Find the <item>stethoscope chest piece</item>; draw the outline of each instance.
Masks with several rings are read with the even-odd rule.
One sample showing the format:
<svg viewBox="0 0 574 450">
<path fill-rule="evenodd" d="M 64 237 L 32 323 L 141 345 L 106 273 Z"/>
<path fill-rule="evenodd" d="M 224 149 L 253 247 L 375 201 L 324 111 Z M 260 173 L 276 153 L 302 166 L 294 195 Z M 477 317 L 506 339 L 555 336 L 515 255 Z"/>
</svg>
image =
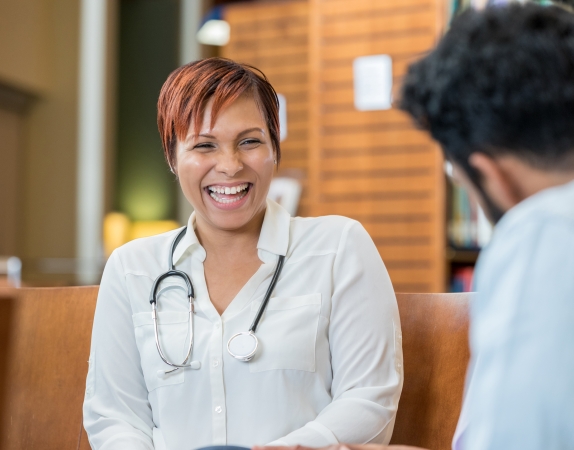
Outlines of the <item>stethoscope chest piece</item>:
<svg viewBox="0 0 574 450">
<path fill-rule="evenodd" d="M 245 332 L 240 332 L 232 336 L 229 340 L 227 345 L 227 349 L 230 355 L 238 360 L 246 362 L 251 360 L 257 352 L 258 344 L 258 339 L 252 331 Z"/>
</svg>

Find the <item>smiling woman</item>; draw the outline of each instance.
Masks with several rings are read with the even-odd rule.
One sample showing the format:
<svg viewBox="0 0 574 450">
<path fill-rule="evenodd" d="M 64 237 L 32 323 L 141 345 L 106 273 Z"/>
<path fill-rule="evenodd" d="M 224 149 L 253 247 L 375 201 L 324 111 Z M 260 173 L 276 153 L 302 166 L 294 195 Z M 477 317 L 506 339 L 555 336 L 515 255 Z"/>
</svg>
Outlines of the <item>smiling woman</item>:
<svg viewBox="0 0 574 450">
<path fill-rule="evenodd" d="M 277 94 L 262 73 L 255 68 L 216 57 L 187 64 L 171 74 L 161 90 L 158 106 L 158 123 L 166 158 L 193 210 L 186 228 L 131 242 L 116 250 L 108 261 L 101 284 L 95 318 L 83 420 L 93 449 L 177 449 L 229 444 L 249 446 L 258 444 L 323 446 L 340 442 L 389 442 L 403 379 L 400 325 L 395 297 L 388 274 L 370 237 L 358 222 L 342 217 L 298 218 L 266 198 L 280 154 Z"/>
</svg>

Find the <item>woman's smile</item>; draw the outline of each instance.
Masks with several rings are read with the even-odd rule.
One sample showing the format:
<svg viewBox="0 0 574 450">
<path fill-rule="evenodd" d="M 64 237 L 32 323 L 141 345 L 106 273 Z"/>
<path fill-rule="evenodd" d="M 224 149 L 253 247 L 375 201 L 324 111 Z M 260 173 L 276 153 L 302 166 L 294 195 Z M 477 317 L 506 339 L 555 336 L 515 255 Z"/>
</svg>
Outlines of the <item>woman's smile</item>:
<svg viewBox="0 0 574 450">
<path fill-rule="evenodd" d="M 239 182 L 231 184 L 227 183 L 209 185 L 204 188 L 204 192 L 208 195 L 214 205 L 218 208 L 227 210 L 239 208 L 245 204 L 252 188 L 253 184 L 248 182 Z"/>
</svg>

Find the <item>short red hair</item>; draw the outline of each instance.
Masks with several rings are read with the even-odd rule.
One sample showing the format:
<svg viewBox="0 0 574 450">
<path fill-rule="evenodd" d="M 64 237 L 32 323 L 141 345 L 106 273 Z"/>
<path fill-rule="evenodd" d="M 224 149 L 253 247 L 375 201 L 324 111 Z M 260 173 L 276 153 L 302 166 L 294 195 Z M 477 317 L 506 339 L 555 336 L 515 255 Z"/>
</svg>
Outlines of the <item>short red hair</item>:
<svg viewBox="0 0 574 450">
<path fill-rule="evenodd" d="M 211 113 L 211 126 L 213 126 L 219 112 L 243 94 L 251 94 L 259 107 L 268 127 L 271 141 L 276 154 L 276 161 L 280 161 L 279 128 L 279 104 L 276 92 L 262 72 L 254 67 L 222 58 L 209 58 L 186 64 L 171 73 L 162 87 L 158 102 L 158 126 L 166 159 L 171 169 L 175 173 L 176 155 L 176 141 L 185 139 L 193 120 L 196 135 L 199 133 L 206 105 L 211 98 L 214 100 Z"/>
</svg>

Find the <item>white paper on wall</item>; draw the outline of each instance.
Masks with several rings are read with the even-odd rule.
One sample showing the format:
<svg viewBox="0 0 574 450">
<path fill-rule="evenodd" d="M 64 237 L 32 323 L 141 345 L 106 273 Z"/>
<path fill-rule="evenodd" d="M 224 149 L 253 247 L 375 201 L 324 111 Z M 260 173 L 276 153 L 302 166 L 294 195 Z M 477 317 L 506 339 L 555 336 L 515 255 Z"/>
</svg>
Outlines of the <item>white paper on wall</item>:
<svg viewBox="0 0 574 450">
<path fill-rule="evenodd" d="M 280 141 L 284 141 L 287 136 L 287 109 L 286 100 L 285 96 L 281 94 L 277 94 L 279 102 L 279 111 L 280 133 Z"/>
<path fill-rule="evenodd" d="M 393 83 L 392 64 L 392 58 L 388 55 L 370 55 L 356 58 L 353 63 L 354 83 L 354 101 L 356 109 L 361 111 L 378 110 L 386 110 L 391 108 L 392 104 L 392 87 Z"/>
<path fill-rule="evenodd" d="M 276 177 L 272 179 L 268 194 L 268 198 L 269 198 L 275 201 L 288 211 L 291 216 L 296 216 L 302 189 L 301 183 L 296 179 L 285 177 Z"/>
</svg>

